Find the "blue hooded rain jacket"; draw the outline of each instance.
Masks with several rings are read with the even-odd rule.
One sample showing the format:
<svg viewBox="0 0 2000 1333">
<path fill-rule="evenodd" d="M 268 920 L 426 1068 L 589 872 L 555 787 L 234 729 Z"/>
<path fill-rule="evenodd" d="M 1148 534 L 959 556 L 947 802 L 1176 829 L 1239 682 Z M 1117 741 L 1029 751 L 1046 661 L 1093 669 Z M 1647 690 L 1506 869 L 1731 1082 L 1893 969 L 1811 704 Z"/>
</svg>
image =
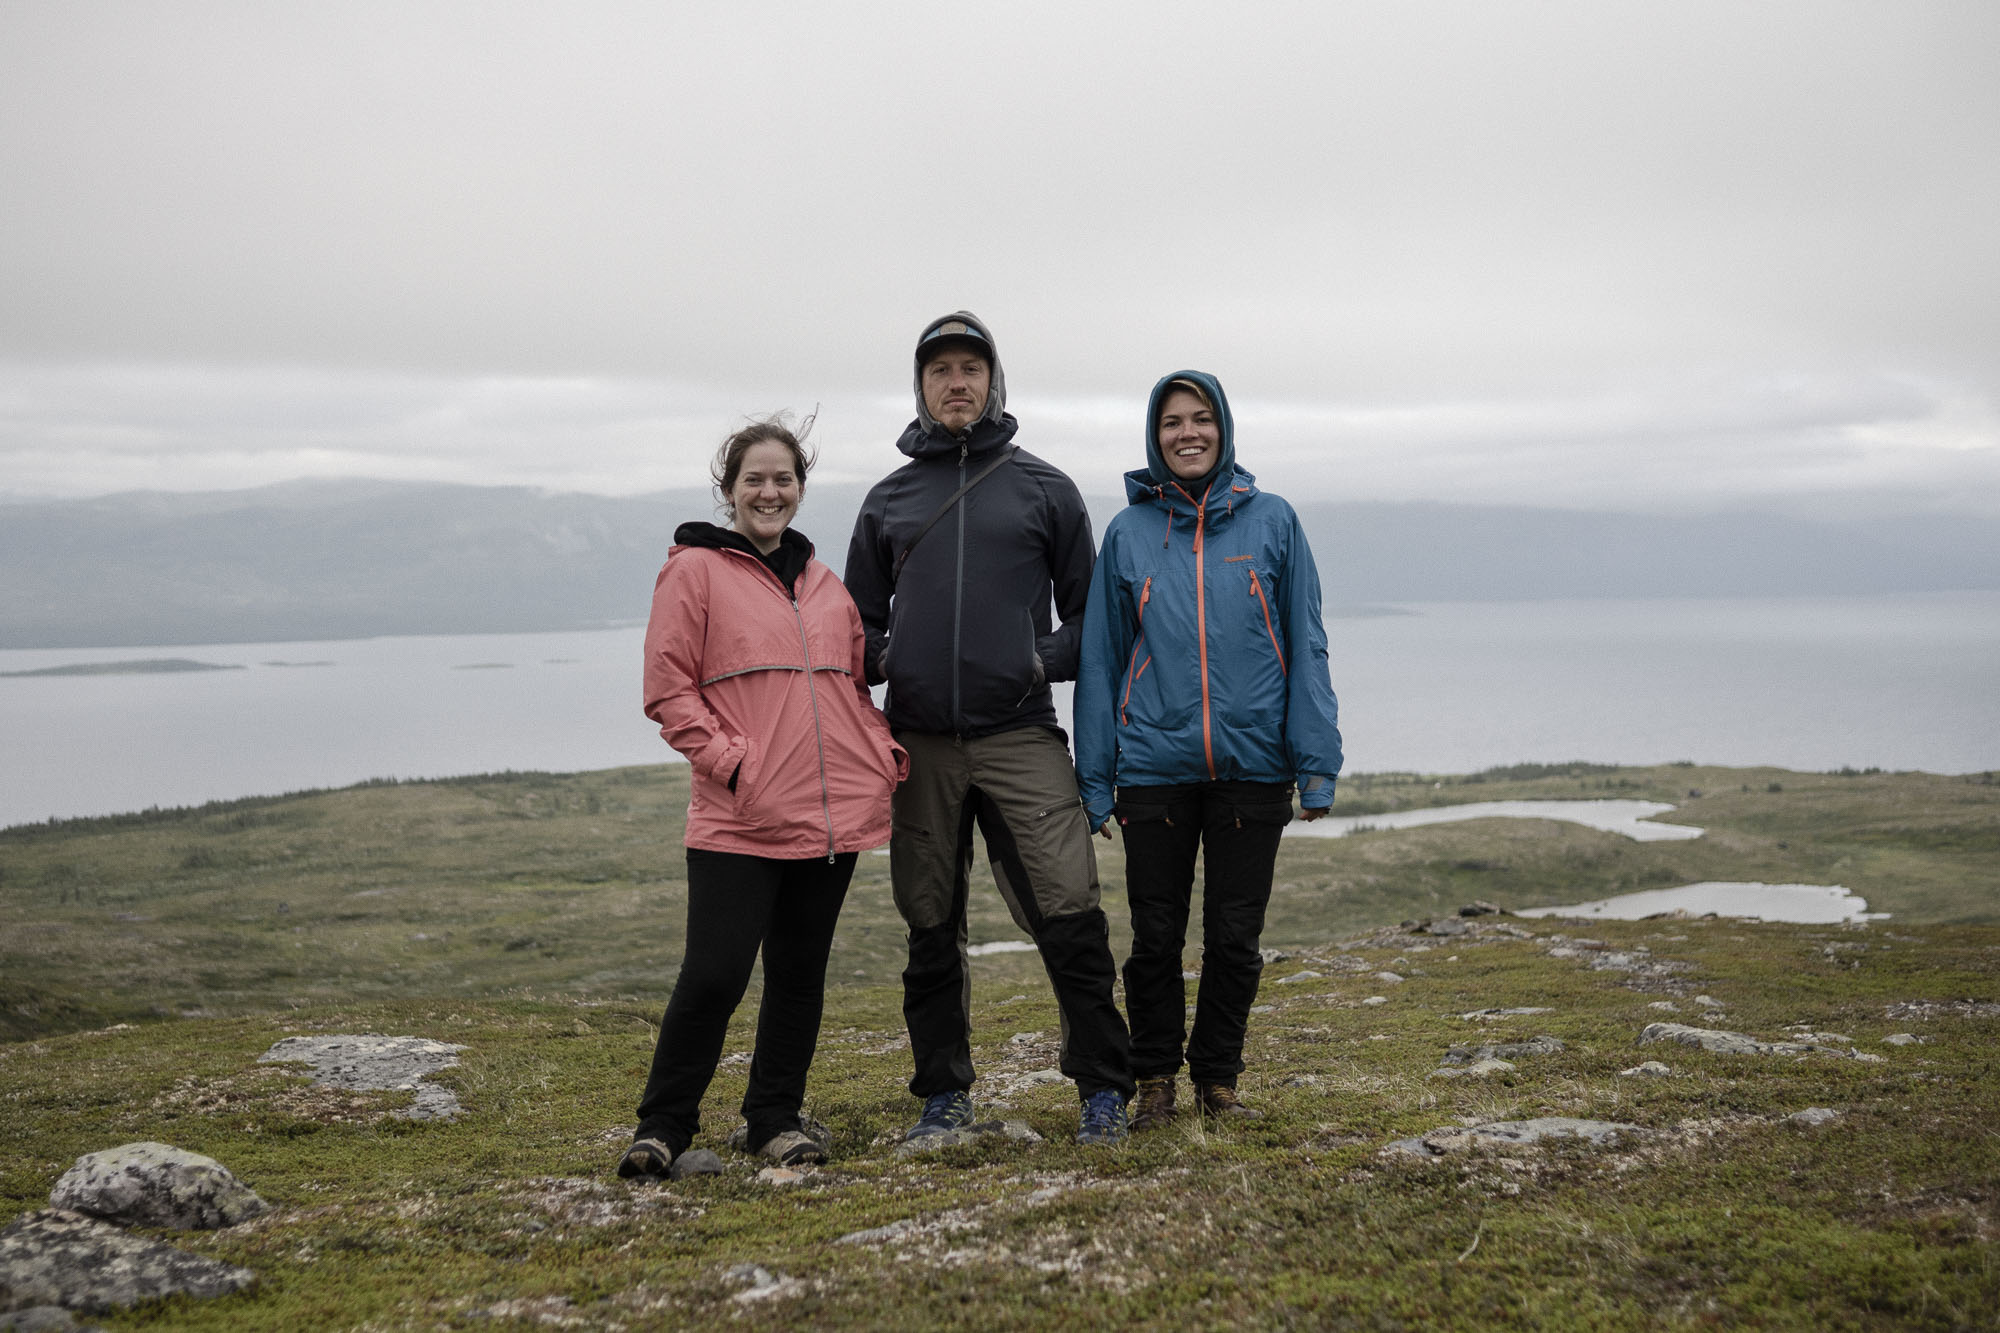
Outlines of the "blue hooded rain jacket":
<svg viewBox="0 0 2000 1333">
<path fill-rule="evenodd" d="M 1126 473 L 1128 505 L 1107 527 L 1089 594 L 1075 697 L 1076 750 L 1081 794 L 1094 829 L 1112 814 L 1114 788 L 1230 780 L 1297 784 L 1306 809 L 1331 806 L 1342 756 L 1315 562 L 1295 513 L 1283 498 L 1256 490 L 1253 475 L 1235 466 L 1232 418 L 1220 382 L 1204 372 L 1182 371 L 1160 379 L 1147 407 L 1147 468 Z M 1206 482 L 1183 482 L 1168 469 L 1154 427 L 1169 385 L 1178 379 L 1200 384 L 1215 406 L 1220 438 L 1219 462 Z"/>
</svg>

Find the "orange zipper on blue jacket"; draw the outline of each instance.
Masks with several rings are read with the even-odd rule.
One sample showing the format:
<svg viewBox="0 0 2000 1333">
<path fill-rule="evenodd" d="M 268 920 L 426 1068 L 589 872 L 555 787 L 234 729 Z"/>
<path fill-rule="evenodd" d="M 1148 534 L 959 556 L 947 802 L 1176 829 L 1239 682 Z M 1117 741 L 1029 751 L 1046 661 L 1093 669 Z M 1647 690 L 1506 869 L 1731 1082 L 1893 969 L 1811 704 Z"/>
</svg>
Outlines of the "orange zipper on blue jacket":
<svg viewBox="0 0 2000 1333">
<path fill-rule="evenodd" d="M 1276 638 L 1266 598 L 1254 567 L 1249 572 L 1249 586 L 1251 594 L 1259 601 L 1267 631 L 1281 669 L 1281 674 L 1289 676 L 1283 653 Z"/>
</svg>

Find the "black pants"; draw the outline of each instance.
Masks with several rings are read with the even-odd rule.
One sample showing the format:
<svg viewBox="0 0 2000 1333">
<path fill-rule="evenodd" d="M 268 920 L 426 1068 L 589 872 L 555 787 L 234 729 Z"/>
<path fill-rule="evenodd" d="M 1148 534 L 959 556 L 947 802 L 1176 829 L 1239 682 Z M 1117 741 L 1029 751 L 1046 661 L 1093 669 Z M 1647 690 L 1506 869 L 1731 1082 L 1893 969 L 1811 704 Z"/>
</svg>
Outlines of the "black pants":
<svg viewBox="0 0 2000 1333">
<path fill-rule="evenodd" d="M 743 997 L 761 945 L 764 963 L 764 988 L 743 1110 L 753 1148 L 782 1130 L 797 1128 L 823 1010 L 826 968 L 835 926 L 856 861 L 855 853 L 792 861 L 688 848 L 688 909 L 685 958 L 662 1020 L 650 1075 L 638 1110 L 639 1136 L 659 1138 L 678 1155 L 690 1145 L 699 1127 L 699 1104 L 717 1068 L 730 1018 Z"/>
<path fill-rule="evenodd" d="M 1259 947 L 1280 838 L 1292 815 L 1290 785 L 1226 781 L 1207 783 L 1118 789 L 1116 811 L 1126 850 L 1126 874 L 1134 948 L 1123 969 L 1131 1025 L 1133 1073 L 1138 1078 L 1173 1076 L 1185 1061 L 1195 1082 L 1234 1085 L 1244 1066 L 1242 1055 L 1248 1013 L 1255 999 L 1262 966 Z M 1191 905 L 1196 849 L 1203 857 L 1202 965 L 1192 1036 L 1187 1035 L 1182 957 Z"/>
</svg>

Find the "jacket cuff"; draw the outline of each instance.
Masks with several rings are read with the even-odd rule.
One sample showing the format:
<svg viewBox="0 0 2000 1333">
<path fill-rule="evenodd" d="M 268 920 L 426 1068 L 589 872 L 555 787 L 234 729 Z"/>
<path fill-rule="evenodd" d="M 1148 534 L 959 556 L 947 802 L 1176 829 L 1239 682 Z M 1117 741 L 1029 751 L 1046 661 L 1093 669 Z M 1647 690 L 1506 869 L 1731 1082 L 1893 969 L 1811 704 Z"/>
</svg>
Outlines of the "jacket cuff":
<svg viewBox="0 0 2000 1333">
<path fill-rule="evenodd" d="M 1300 801 L 1302 809 L 1328 809 L 1334 802 L 1337 779 L 1320 775 L 1302 775 L 1299 781 Z"/>
<path fill-rule="evenodd" d="M 744 738 L 719 735 L 693 759 L 693 765 L 703 776 L 715 781 L 727 782 L 729 776 L 747 756 L 748 746 Z"/>
</svg>

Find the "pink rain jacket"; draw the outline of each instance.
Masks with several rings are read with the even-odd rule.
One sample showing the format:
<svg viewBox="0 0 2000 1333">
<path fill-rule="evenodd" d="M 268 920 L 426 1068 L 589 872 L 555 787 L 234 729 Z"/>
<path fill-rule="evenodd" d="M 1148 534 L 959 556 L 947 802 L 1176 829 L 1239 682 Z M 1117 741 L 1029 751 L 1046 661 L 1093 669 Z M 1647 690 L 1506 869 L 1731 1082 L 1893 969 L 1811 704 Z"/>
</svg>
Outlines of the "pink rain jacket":
<svg viewBox="0 0 2000 1333">
<path fill-rule="evenodd" d="M 645 646 L 644 707 L 670 745 L 688 758 L 694 772 L 684 840 L 688 848 L 799 860 L 879 847 L 890 839 L 890 793 L 908 773 L 908 758 L 871 700 L 863 673 L 864 633 L 852 599 L 827 567 L 811 559 L 796 580 L 796 604 L 772 570 L 744 551 L 675 545 L 657 581 Z"/>
</svg>

